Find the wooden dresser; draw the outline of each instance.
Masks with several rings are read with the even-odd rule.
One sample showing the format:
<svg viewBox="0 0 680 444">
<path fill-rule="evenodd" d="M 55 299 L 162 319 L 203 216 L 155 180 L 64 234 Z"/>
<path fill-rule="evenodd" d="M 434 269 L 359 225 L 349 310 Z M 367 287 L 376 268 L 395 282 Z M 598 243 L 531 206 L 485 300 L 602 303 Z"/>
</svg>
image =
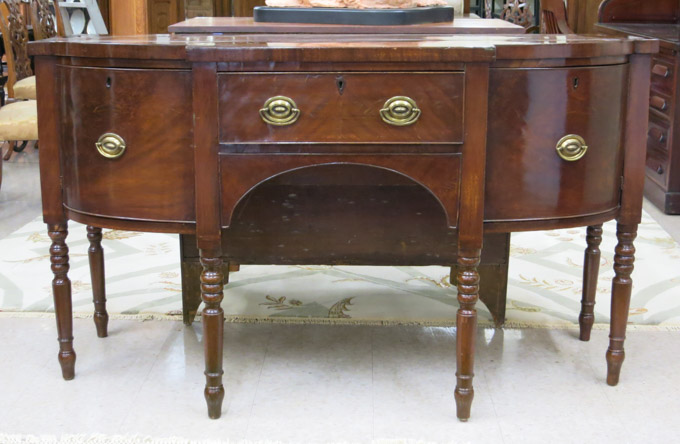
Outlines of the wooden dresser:
<svg viewBox="0 0 680 444">
<path fill-rule="evenodd" d="M 599 23 L 595 30 L 609 34 L 639 36 L 660 40 L 660 52 L 654 55 L 651 70 L 651 89 L 649 107 L 649 126 L 645 196 L 667 214 L 680 214 L 680 108 L 680 30 L 680 0 L 659 0 L 652 2 L 640 2 L 636 0 L 607 0 L 601 4 L 599 15 Z"/>
<path fill-rule="evenodd" d="M 455 392 L 458 419 L 468 420 L 473 397 L 474 356 L 483 234 L 588 226 L 580 339 L 590 339 L 603 221 L 618 221 L 607 379 L 610 386 L 618 384 L 630 298 L 636 230 L 641 217 L 650 61 L 659 44 L 650 40 L 567 36 L 325 35 L 261 35 L 193 35 L 52 39 L 29 46 L 36 60 L 41 152 L 40 164 L 44 219 L 48 227 L 61 368 L 65 380 L 75 376 L 67 220 L 87 223 L 98 335 L 107 336 L 101 227 L 194 235 L 200 255 L 206 378 L 205 394 L 210 418 L 219 418 L 225 391 L 222 382 L 224 260 L 243 263 L 268 257 L 291 263 L 382 263 L 455 264 L 459 306 L 456 331 L 457 381 Z M 267 200 L 288 187 L 298 190 Z"/>
</svg>

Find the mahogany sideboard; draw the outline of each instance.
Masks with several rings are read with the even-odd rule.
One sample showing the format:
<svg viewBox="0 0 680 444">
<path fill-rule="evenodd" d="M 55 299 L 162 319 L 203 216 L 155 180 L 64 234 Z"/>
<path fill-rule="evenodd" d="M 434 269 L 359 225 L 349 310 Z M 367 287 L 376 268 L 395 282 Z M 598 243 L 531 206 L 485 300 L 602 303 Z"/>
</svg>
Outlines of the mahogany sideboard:
<svg viewBox="0 0 680 444">
<path fill-rule="evenodd" d="M 407 182 L 403 182 L 397 197 L 384 195 L 385 181 L 390 179 L 389 174 L 380 180 L 381 187 L 370 185 L 376 183 L 375 172 L 371 172 L 371 180 L 363 180 L 363 188 L 350 201 L 341 195 L 356 191 L 359 178 L 354 174 L 350 181 L 335 178 L 333 184 L 337 189 L 334 196 L 330 187 L 321 187 L 319 180 L 310 181 L 299 175 L 275 186 L 261 187 L 257 199 L 251 199 L 251 209 L 256 202 L 285 202 L 285 207 L 269 205 L 261 210 L 242 213 L 238 220 L 238 227 L 249 227 L 247 231 L 234 228 L 225 233 L 237 239 L 249 237 L 249 254 L 245 255 L 228 248 L 235 243 L 226 239 L 226 249 L 223 253 L 223 273 L 227 281 L 230 271 L 238 270 L 240 264 L 233 262 L 237 256 L 246 261 L 242 264 L 280 264 L 329 262 L 331 252 L 334 256 L 332 263 L 346 265 L 376 263 L 395 266 L 404 265 L 430 264 L 435 256 L 441 265 L 452 265 L 450 282 L 455 284 L 455 258 L 452 254 L 451 239 L 446 243 L 446 234 L 416 229 L 420 224 L 406 222 L 399 224 L 361 219 L 370 215 L 372 211 L 350 211 L 363 204 L 370 208 L 373 202 L 388 200 L 394 216 L 416 215 L 421 221 L 427 217 L 438 217 L 437 205 L 426 210 L 417 195 L 405 193 Z M 367 34 L 525 34 L 525 28 L 499 19 L 483 19 L 457 16 L 453 22 L 400 26 L 360 26 L 282 23 L 255 23 L 252 17 L 197 17 L 169 26 L 168 31 L 179 34 L 356 34 L 360 40 Z M 491 314 L 496 326 L 502 325 L 505 320 L 510 241 L 510 233 L 487 233 L 484 238 L 484 249 L 478 269 L 481 277 L 479 297 Z M 195 237 L 190 235 L 180 235 L 183 322 L 188 325 L 192 323 L 201 303 L 199 280 L 201 268 Z M 268 227 L 257 227 L 264 221 L 281 219 L 297 213 L 314 230 L 297 230 L 297 236 L 281 244 L 295 247 L 295 251 L 280 248 L 275 251 L 253 249 L 253 243 L 268 246 L 269 238 L 254 239 L 251 233 L 260 231 L 281 240 L 288 235 L 286 228 L 276 231 L 279 225 L 273 224 Z M 322 201 L 335 201 L 337 213 L 354 215 L 350 220 L 337 225 L 314 210 L 323 208 Z M 370 245 L 374 234 L 369 235 L 362 227 L 381 226 L 380 256 L 363 254 L 360 250 L 361 245 Z M 291 194 L 305 194 L 305 201 L 284 198 Z M 321 251 L 323 256 L 304 254 L 306 248 L 307 252 Z M 366 238 L 357 238 L 357 232 L 365 232 Z M 267 207 L 269 211 L 268 217 L 260 217 Z M 322 239 L 314 233 L 324 233 Z M 306 192 L 312 186 L 315 192 Z M 344 233 L 338 227 L 347 228 Z M 347 238 L 355 238 L 348 244 Z M 323 249 L 315 247 L 323 243 Z"/>
<path fill-rule="evenodd" d="M 65 380 L 75 376 L 67 231 L 68 219 L 87 224 L 98 334 L 106 337 L 108 319 L 105 308 L 101 227 L 195 235 L 200 256 L 206 379 L 205 395 L 210 418 L 219 418 L 225 392 L 222 382 L 224 252 L 233 255 L 235 263 L 247 263 L 247 255 L 285 251 L 292 263 L 314 256 L 320 262 L 335 263 L 339 256 L 325 248 L 339 238 L 351 246 L 353 257 L 372 264 L 418 257 L 421 263 L 455 263 L 457 267 L 456 403 L 458 419 L 468 420 L 473 396 L 473 372 L 480 258 L 484 234 L 588 225 L 580 339 L 588 341 L 592 324 L 602 222 L 616 218 L 617 226 L 607 383 L 617 385 L 622 362 L 634 257 L 633 244 L 641 214 L 651 53 L 659 49 L 655 40 L 560 36 L 433 36 L 269 35 L 217 36 L 82 37 L 41 41 L 29 47 L 36 60 L 41 149 L 40 167 L 44 217 L 52 243 L 50 250 L 61 369 Z M 271 219 L 272 206 L 286 207 L 292 198 L 316 207 L 305 213 Z M 273 184 L 279 191 L 290 185 L 300 190 L 266 202 L 262 191 Z M 410 245 L 413 236 L 430 238 L 429 243 Z M 335 202 L 357 198 L 356 209 Z M 243 220 L 260 220 L 258 226 L 242 225 Z M 402 200 L 412 201 L 402 215 Z M 301 242 L 307 233 L 315 242 Z"/>
<path fill-rule="evenodd" d="M 651 70 L 651 85 L 649 105 L 649 124 L 647 146 L 645 196 L 660 209 L 667 214 L 680 214 L 680 133 L 680 115 L 678 111 L 680 104 L 680 29 L 680 0 L 657 0 L 653 2 L 641 2 L 634 0 L 606 0 L 601 5 L 596 30 L 605 34 L 623 36 L 637 36 L 658 39 L 660 43 L 660 51 L 654 55 Z"/>
</svg>

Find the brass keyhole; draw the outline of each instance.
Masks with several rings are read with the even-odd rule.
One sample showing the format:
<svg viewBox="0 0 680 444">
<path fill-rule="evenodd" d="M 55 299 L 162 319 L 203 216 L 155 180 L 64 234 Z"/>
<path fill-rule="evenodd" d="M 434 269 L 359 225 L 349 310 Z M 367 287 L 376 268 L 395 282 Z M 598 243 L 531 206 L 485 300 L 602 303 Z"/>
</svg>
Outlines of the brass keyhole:
<svg viewBox="0 0 680 444">
<path fill-rule="evenodd" d="M 346 83 L 343 76 L 338 76 L 336 79 L 336 86 L 340 95 L 342 95 L 344 91 Z"/>
</svg>

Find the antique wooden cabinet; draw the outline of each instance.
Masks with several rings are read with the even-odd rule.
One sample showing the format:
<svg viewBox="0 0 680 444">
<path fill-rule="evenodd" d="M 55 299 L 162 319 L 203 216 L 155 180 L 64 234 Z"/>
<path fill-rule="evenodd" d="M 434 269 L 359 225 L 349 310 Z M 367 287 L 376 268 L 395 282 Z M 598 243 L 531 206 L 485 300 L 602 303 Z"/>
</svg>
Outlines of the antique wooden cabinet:
<svg viewBox="0 0 680 444">
<path fill-rule="evenodd" d="M 588 341 L 592 324 L 602 222 L 618 219 L 607 382 L 616 386 L 621 368 L 634 258 L 633 242 L 641 215 L 650 61 L 659 44 L 649 40 L 571 36 L 265 35 L 192 35 L 57 39 L 32 44 L 38 79 L 43 214 L 52 243 L 50 251 L 62 373 L 66 380 L 75 376 L 67 238 L 68 219 L 88 224 L 97 334 L 107 335 L 101 227 L 194 235 L 200 256 L 206 374 L 205 394 L 210 418 L 220 417 L 224 391 L 222 373 L 224 259 L 242 264 L 268 257 L 271 263 L 381 263 L 456 264 L 459 308 L 457 319 L 457 385 L 454 393 L 460 420 L 468 420 L 471 406 L 480 259 L 484 234 L 588 225 L 580 339 Z"/>
<path fill-rule="evenodd" d="M 645 196 L 667 214 L 680 214 L 680 133 L 680 111 L 678 107 L 680 103 L 680 77 L 678 73 L 680 66 L 680 0 L 660 0 L 653 2 L 642 2 L 631 0 L 607 0 L 601 4 L 598 31 L 609 34 L 639 36 L 660 39 L 660 51 L 654 55 L 651 70 L 651 84 L 649 108 L 649 126 Z"/>
</svg>

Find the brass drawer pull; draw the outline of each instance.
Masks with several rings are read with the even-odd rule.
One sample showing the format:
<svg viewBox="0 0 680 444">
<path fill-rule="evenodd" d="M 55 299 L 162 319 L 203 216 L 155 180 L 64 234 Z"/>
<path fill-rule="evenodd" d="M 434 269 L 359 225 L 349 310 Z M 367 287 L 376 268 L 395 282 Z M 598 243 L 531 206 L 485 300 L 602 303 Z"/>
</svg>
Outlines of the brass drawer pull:
<svg viewBox="0 0 680 444">
<path fill-rule="evenodd" d="M 380 114 L 383 121 L 391 125 L 400 126 L 406 126 L 415 123 L 420 117 L 421 111 L 417 106 L 415 101 L 409 97 L 401 96 L 396 96 L 387 100 L 380 111 Z"/>
<path fill-rule="evenodd" d="M 650 100 L 650 105 L 655 108 L 659 110 L 664 111 L 667 109 L 667 104 L 666 100 L 661 97 L 657 96 L 652 96 Z"/>
<path fill-rule="evenodd" d="M 122 137 L 114 133 L 104 133 L 98 140 L 95 145 L 99 153 L 103 156 L 110 159 L 115 159 L 121 157 L 124 153 L 126 149 L 126 143 Z"/>
<path fill-rule="evenodd" d="M 664 143 L 666 139 L 665 134 L 663 131 L 657 128 L 650 128 L 648 131 L 648 135 L 654 140 L 655 140 L 659 143 Z"/>
<path fill-rule="evenodd" d="M 294 101 L 290 98 L 283 96 L 276 96 L 268 99 L 265 103 L 263 107 L 259 112 L 263 121 L 268 124 L 278 126 L 283 126 L 290 125 L 296 122 L 300 115 L 300 111 Z"/>
<path fill-rule="evenodd" d="M 655 64 L 652 69 L 652 73 L 656 75 L 660 76 L 664 78 L 668 78 L 670 74 L 670 72 L 669 68 L 663 65 L 657 64 Z"/>
<path fill-rule="evenodd" d="M 578 160 L 584 156 L 588 148 L 584 140 L 581 136 L 570 134 L 561 138 L 557 144 L 556 149 L 559 156 L 566 161 L 574 161 Z"/>
</svg>

